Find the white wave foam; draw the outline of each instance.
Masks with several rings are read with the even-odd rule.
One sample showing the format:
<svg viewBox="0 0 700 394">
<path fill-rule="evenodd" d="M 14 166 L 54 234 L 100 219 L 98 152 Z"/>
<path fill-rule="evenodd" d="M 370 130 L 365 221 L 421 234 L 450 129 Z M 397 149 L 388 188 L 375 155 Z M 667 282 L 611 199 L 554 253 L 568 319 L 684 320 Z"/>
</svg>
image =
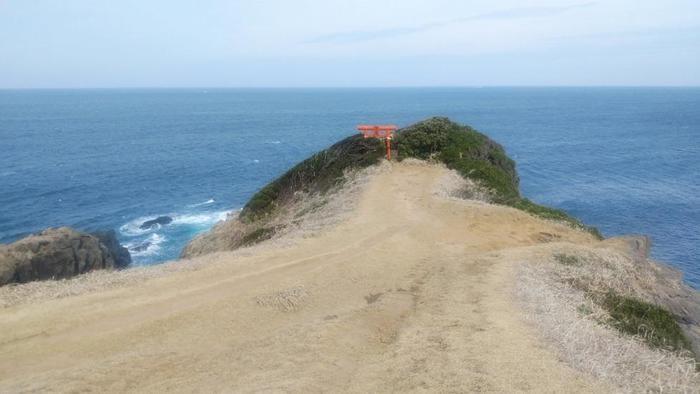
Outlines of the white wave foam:
<svg viewBox="0 0 700 394">
<path fill-rule="evenodd" d="M 281 141 L 277 140 L 273 140 L 271 141 L 267 141 L 264 143 L 269 144 L 281 144 Z"/>
<path fill-rule="evenodd" d="M 218 211 L 214 212 L 203 213 L 193 214 L 189 214 L 177 215 L 173 216 L 173 225 L 212 225 L 227 218 L 230 211 Z"/>
<path fill-rule="evenodd" d="M 167 226 L 181 226 L 185 225 L 201 227 L 211 226 L 220 221 L 225 220 L 232 211 L 216 211 L 210 212 L 187 214 L 173 214 L 155 215 L 140 217 L 132 220 L 121 226 L 119 230 L 122 235 L 129 237 L 134 237 L 157 232 Z M 156 224 L 147 229 L 141 229 L 140 226 L 146 221 L 154 219 L 160 216 L 169 216 L 174 220 L 167 225 L 163 226 Z M 213 202 L 215 201 L 211 199 L 205 203 Z"/>
<path fill-rule="evenodd" d="M 167 241 L 167 238 L 165 236 L 154 233 L 149 236 L 146 240 L 136 241 L 123 244 L 129 251 L 132 257 L 140 257 L 158 255 L 161 251 L 161 244 Z"/>
<path fill-rule="evenodd" d="M 161 228 L 161 225 L 157 224 L 146 229 L 141 229 L 140 226 L 146 221 L 156 219 L 158 215 L 148 216 L 141 217 L 134 219 L 123 225 L 119 229 L 120 233 L 127 236 L 137 236 L 149 233 L 157 230 Z"/>
<path fill-rule="evenodd" d="M 212 204 L 216 202 L 215 199 L 212 198 L 208 200 L 200 203 L 193 204 L 187 205 L 190 207 L 196 207 L 208 205 Z"/>
</svg>

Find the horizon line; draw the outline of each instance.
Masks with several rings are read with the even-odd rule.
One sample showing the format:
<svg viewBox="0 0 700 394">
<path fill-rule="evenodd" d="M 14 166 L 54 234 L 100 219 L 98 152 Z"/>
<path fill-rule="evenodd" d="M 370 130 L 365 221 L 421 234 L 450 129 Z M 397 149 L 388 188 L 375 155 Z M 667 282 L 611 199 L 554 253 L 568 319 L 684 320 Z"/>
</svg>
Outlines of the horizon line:
<svg viewBox="0 0 700 394">
<path fill-rule="evenodd" d="M 491 85 L 409 85 L 395 86 L 391 85 L 363 86 L 334 86 L 330 85 L 308 86 L 122 86 L 69 87 L 0 87 L 0 91 L 39 90 L 191 90 L 195 89 L 208 90 L 233 90 L 237 89 L 264 90 L 325 89 L 422 89 L 471 89 L 494 88 L 700 88 L 700 84 L 694 85 L 663 84 L 649 85 L 615 85 L 611 84 L 593 85 L 579 85 L 575 84 L 567 85 L 529 85 L 525 84 L 521 85 L 504 85 L 495 84 Z"/>
</svg>

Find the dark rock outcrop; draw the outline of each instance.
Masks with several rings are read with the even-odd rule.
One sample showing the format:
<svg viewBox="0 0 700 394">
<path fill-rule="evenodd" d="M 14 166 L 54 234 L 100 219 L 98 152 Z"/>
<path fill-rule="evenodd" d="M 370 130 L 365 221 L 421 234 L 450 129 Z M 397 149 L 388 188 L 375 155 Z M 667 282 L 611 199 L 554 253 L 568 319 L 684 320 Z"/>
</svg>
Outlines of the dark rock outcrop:
<svg viewBox="0 0 700 394">
<path fill-rule="evenodd" d="M 151 242 L 147 241 L 144 242 L 130 249 L 134 252 L 141 252 L 145 251 L 151 246 Z"/>
<path fill-rule="evenodd" d="M 114 230 L 103 231 L 93 232 L 92 235 L 96 236 L 107 249 L 113 257 L 115 265 L 115 268 L 125 268 L 131 264 L 131 256 L 128 249 L 120 244 L 117 238 Z"/>
<path fill-rule="evenodd" d="M 68 278 L 97 269 L 110 269 L 124 267 L 131 261 L 128 251 L 119 244 L 113 231 L 99 234 L 98 236 L 76 231 L 66 227 L 48 229 L 7 245 L 0 245 L 0 285 L 11 283 L 22 283 L 37 280 Z"/>
<path fill-rule="evenodd" d="M 160 216 L 156 218 L 151 220 L 145 221 L 142 225 L 141 223 L 140 229 L 146 230 L 151 228 L 157 225 L 165 225 L 170 223 L 174 220 L 171 217 L 167 216 Z"/>
</svg>

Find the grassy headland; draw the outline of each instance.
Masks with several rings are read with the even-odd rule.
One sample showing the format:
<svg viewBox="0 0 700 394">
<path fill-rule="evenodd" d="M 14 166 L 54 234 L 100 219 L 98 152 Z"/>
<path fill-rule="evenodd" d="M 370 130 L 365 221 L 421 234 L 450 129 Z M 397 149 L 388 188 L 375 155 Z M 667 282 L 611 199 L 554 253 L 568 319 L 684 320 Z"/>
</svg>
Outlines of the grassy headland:
<svg viewBox="0 0 700 394">
<path fill-rule="evenodd" d="M 515 163 L 506 153 L 501 145 L 469 126 L 457 124 L 444 117 L 433 117 L 397 131 L 392 145 L 398 152 L 398 161 L 412 158 L 440 163 L 456 171 L 464 178 L 474 182 L 485 191 L 490 202 L 515 208 L 544 219 L 562 222 L 576 229 L 587 231 L 599 239 L 604 238 L 595 227 L 588 226 L 561 210 L 537 204 L 522 196 L 519 189 L 519 178 Z M 346 171 L 361 169 L 378 163 L 384 155 L 384 145 L 377 139 L 365 139 L 360 135 L 354 135 L 343 140 L 301 162 L 256 193 L 243 208 L 240 214 L 240 231 L 231 246 L 236 247 L 248 246 L 273 237 L 275 232 L 284 226 L 271 224 L 271 220 L 286 210 L 301 196 L 324 194 L 343 183 Z M 672 314 L 657 306 L 632 298 L 621 296 L 611 296 L 598 303 L 610 312 L 612 325 L 624 333 L 637 334 L 644 330 L 643 337 L 653 346 L 662 346 L 674 350 L 689 349 L 688 343 Z"/>
<path fill-rule="evenodd" d="M 399 130 L 393 142 L 394 147 L 398 149 L 398 160 L 413 158 L 439 162 L 457 171 L 465 178 L 471 179 L 489 192 L 492 202 L 513 207 L 542 218 L 565 222 L 573 227 L 583 229 L 602 239 L 601 235 L 596 228 L 587 226 L 577 219 L 560 210 L 540 205 L 522 197 L 519 190 L 519 179 L 514 161 L 508 157 L 502 146 L 469 126 L 460 125 L 443 117 L 434 117 Z M 359 169 L 378 163 L 384 153 L 384 146 L 377 139 L 363 139 L 359 134 L 345 139 L 301 162 L 255 194 L 241 211 L 240 220 L 246 223 L 252 223 L 274 214 L 277 209 L 283 207 L 299 193 L 323 193 L 342 182 L 345 171 L 352 169 Z"/>
</svg>

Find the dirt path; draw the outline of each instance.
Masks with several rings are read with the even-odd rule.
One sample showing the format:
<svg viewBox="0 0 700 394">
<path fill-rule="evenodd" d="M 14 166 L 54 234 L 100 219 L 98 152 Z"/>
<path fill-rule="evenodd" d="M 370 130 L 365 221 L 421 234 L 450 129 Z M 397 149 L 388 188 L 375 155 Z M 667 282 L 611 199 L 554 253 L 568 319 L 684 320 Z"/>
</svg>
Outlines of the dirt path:
<svg viewBox="0 0 700 394">
<path fill-rule="evenodd" d="M 389 391 L 531 391 L 543 392 L 602 391 L 607 390 L 567 367 L 539 343 L 533 331 L 522 323 L 511 299 L 514 265 L 498 258 L 502 250 L 535 244 L 552 233 L 575 242 L 592 242 L 587 235 L 539 220 L 512 209 L 437 197 L 432 191 L 445 170 L 438 167 L 402 163 L 376 176 L 364 193 L 355 216 L 319 237 L 306 239 L 289 248 L 264 250 L 253 256 L 235 258 L 225 253 L 202 258 L 230 261 L 197 271 L 177 273 L 133 286 L 0 310 L 0 392 L 30 390 L 53 391 L 293 391 L 297 392 L 322 391 L 382 392 Z"/>
</svg>

